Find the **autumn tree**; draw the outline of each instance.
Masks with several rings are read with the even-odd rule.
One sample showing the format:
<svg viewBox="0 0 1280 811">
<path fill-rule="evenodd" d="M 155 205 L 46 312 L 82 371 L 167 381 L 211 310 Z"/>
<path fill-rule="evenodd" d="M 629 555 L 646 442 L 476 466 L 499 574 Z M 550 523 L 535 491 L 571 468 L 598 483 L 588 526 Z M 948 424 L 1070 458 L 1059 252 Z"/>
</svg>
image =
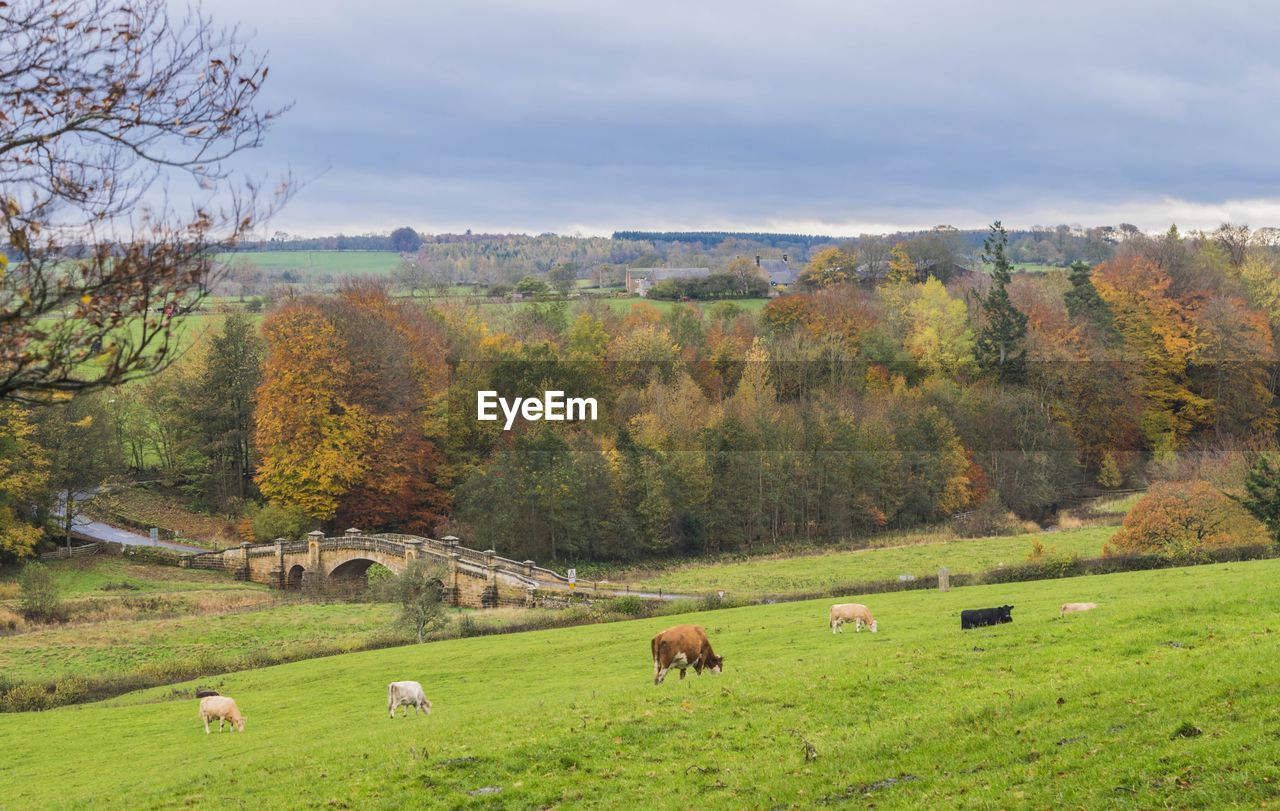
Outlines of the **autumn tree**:
<svg viewBox="0 0 1280 811">
<path fill-rule="evenodd" d="M 11 403 L 0 403 L 0 561 L 18 560 L 32 555 L 43 531 L 34 519 L 48 486 L 50 463 L 46 451 L 36 441 L 35 428 L 26 412 L 18 405 Z"/>
<path fill-rule="evenodd" d="M 992 266 L 992 285 L 981 301 L 983 321 L 975 346 L 978 364 L 1003 384 L 1022 382 L 1026 375 L 1026 349 L 1027 317 L 1011 303 L 1007 289 L 1011 280 L 1012 266 L 1007 256 L 1008 235 L 1000 222 L 996 220 L 985 240 L 983 259 Z"/>
<path fill-rule="evenodd" d="M 236 186 L 229 159 L 258 144 L 279 111 L 264 109 L 258 97 L 269 70 L 232 29 L 220 29 L 199 12 L 173 18 L 165 0 L 127 0 L 113 4 L 58 0 L 19 0 L 0 6 L 0 223 L 7 240 L 8 268 L 0 271 L 0 398 L 47 402 L 54 394 L 104 388 L 157 371 L 173 359 L 178 315 L 199 301 L 208 288 L 214 252 L 228 248 L 259 223 L 281 197 L 263 200 L 252 183 Z M 201 188 L 200 201 L 184 213 L 153 191 L 192 181 Z"/>
<path fill-rule="evenodd" d="M 1257 543 L 1260 538 L 1269 537 L 1266 528 L 1243 507 L 1233 501 L 1206 481 L 1160 482 L 1152 486 L 1147 493 L 1128 513 L 1121 528 L 1104 547 L 1104 555 L 1155 553 L 1176 556 L 1193 555 L 1213 548 Z"/>
<path fill-rule="evenodd" d="M 349 383 L 354 369 L 334 327 L 313 304 L 295 303 L 273 312 L 262 325 L 268 349 L 257 401 L 255 441 L 261 458 L 255 479 L 264 497 L 283 506 L 297 507 L 310 516 L 327 521 L 335 516 L 343 496 L 369 472 L 368 446 L 388 433 L 389 425 L 349 399 Z"/>
<path fill-rule="evenodd" d="M 813 288 L 818 288 L 855 280 L 858 263 L 857 254 L 848 248 L 830 245 L 815 252 L 800 275 L 798 280 L 802 285 Z"/>
</svg>

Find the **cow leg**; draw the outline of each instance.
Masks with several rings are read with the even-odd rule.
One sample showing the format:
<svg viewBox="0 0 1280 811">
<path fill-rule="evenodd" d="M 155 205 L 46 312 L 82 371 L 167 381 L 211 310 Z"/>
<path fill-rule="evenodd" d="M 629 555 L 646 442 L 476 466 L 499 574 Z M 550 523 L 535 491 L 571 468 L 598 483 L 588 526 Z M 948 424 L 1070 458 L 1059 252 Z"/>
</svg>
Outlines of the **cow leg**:
<svg viewBox="0 0 1280 811">
<path fill-rule="evenodd" d="M 860 633 L 862 625 L 862 620 L 859 618 L 855 618 L 855 633 Z"/>
<path fill-rule="evenodd" d="M 663 667 L 659 667 L 655 674 L 654 681 L 655 685 L 663 683 L 664 680 L 669 668 Z"/>
<path fill-rule="evenodd" d="M 687 666 L 680 668 L 680 677 L 679 675 L 680 680 L 684 680 L 686 676 L 687 672 Z"/>
<path fill-rule="evenodd" d="M 218 727 L 221 734 L 224 730 L 224 719 L 220 717 L 218 720 L 219 722 Z"/>
<path fill-rule="evenodd" d="M 201 716 L 204 724 L 204 728 L 207 735 L 210 734 L 210 730 L 207 716 Z"/>
</svg>

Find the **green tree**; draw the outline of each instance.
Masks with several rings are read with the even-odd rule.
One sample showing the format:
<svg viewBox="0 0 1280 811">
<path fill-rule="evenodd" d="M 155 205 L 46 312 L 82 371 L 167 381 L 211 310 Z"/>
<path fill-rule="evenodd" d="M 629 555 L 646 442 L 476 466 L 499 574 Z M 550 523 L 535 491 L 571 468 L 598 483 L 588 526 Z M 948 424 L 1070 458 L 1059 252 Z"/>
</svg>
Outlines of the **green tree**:
<svg viewBox="0 0 1280 811">
<path fill-rule="evenodd" d="M 384 584 L 380 588 L 390 595 L 391 601 L 399 604 L 401 611 L 398 619 L 401 624 L 413 630 L 419 643 L 424 642 L 426 632 L 442 623 L 445 617 L 443 578 L 446 574 L 441 566 L 422 559 L 417 559 L 410 562 L 403 573 L 397 576 L 383 579 Z"/>
<path fill-rule="evenodd" d="M 1114 334 L 1115 326 L 1110 308 L 1094 286 L 1091 277 L 1092 270 L 1084 261 L 1076 261 L 1070 266 L 1069 279 L 1072 288 L 1063 295 L 1068 312 L 1072 319 L 1086 322 L 1098 330 L 1102 335 L 1109 336 Z"/>
<path fill-rule="evenodd" d="M 265 343 L 258 335 L 254 325 L 244 314 L 234 313 L 227 317 L 220 332 L 210 341 L 194 399 L 188 405 L 207 466 L 202 475 L 201 489 L 206 503 L 225 508 L 233 499 L 245 499 L 251 484 L 255 465 L 254 418 L 257 390 L 261 382 Z"/>
<path fill-rule="evenodd" d="M 542 295 L 548 293 L 551 289 L 547 283 L 541 279 L 531 276 L 525 276 L 517 282 L 514 289 L 518 292 L 527 295 Z"/>
<path fill-rule="evenodd" d="M 1266 527 L 1274 542 L 1280 543 L 1280 466 L 1275 465 L 1267 455 L 1259 455 L 1247 473 L 1244 483 L 1245 495 L 1235 499 Z"/>
<path fill-rule="evenodd" d="M 69 547 L 76 513 L 76 501 L 94 491 L 116 467 L 114 452 L 117 446 L 109 416 L 103 407 L 100 393 L 82 394 L 60 405 L 45 407 L 38 412 L 37 440 L 46 452 L 49 463 L 49 485 L 56 500 L 59 526 L 65 542 Z"/>
<path fill-rule="evenodd" d="M 553 288 L 562 295 L 568 295 L 575 285 L 578 275 L 578 266 L 573 262 L 558 263 L 548 273 L 548 280 Z"/>
<path fill-rule="evenodd" d="M 996 221 L 985 240 L 983 259 L 992 265 L 992 287 L 981 301 L 983 324 L 976 342 L 976 356 L 980 367 L 996 376 L 1000 383 L 1015 383 L 1023 381 L 1026 375 L 1026 354 L 1027 316 L 1012 305 L 1006 288 L 1011 280 L 1012 266 L 1007 257 L 1008 236 L 1000 221 Z"/>
</svg>

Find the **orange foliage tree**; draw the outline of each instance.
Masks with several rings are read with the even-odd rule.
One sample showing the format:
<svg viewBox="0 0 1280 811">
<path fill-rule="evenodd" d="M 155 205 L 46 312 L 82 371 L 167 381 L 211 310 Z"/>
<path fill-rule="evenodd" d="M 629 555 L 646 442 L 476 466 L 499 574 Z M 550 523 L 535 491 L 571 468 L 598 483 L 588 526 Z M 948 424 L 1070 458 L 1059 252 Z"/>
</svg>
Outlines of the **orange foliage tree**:
<svg viewBox="0 0 1280 811">
<path fill-rule="evenodd" d="M 1104 548 L 1104 555 L 1155 553 L 1174 555 L 1188 555 L 1215 547 L 1225 547 L 1266 542 L 1269 538 L 1266 528 L 1243 508 L 1205 480 L 1186 482 L 1163 482 L 1155 484 L 1127 515 L 1122 527 Z"/>
</svg>

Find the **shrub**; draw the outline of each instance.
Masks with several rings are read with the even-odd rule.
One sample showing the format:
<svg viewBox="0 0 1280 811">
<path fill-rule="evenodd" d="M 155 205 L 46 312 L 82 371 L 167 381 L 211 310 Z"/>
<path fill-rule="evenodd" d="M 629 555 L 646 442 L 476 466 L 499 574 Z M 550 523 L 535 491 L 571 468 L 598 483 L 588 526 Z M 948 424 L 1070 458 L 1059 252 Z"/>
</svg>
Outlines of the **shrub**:
<svg viewBox="0 0 1280 811">
<path fill-rule="evenodd" d="M 1267 529 L 1243 508 L 1205 480 L 1185 482 L 1164 482 L 1155 484 L 1127 515 L 1121 528 L 1104 548 L 1104 556 L 1147 553 L 1175 556 L 1189 556 L 1216 548 L 1253 544 L 1268 537 Z"/>
<path fill-rule="evenodd" d="M 970 538 L 1014 534 L 1021 530 L 1022 526 L 1015 516 L 1004 506 L 995 490 L 991 490 L 981 504 L 974 509 L 957 517 L 953 523 L 956 533 L 962 537 Z"/>
<path fill-rule="evenodd" d="M 649 607 L 647 602 L 641 598 L 633 595 L 626 595 L 628 596 L 617 597 L 610 602 L 609 606 L 614 612 L 628 616 L 637 617 L 646 615 L 649 611 Z"/>
<path fill-rule="evenodd" d="M 60 608 L 56 583 L 47 567 L 37 562 L 26 564 L 20 576 L 21 594 L 21 607 L 24 614 L 30 619 L 46 621 L 56 619 Z"/>
<path fill-rule="evenodd" d="M 23 617 L 19 614 L 3 606 L 0 606 L 0 632 L 19 632 L 25 630 L 26 623 Z"/>
<path fill-rule="evenodd" d="M 259 510 L 253 515 L 251 524 L 253 533 L 257 540 L 265 542 L 281 537 L 292 539 L 298 539 L 315 526 L 315 522 L 300 510 L 291 507 L 269 504 Z"/>
<path fill-rule="evenodd" d="M 0 710 L 7 712 L 18 712 L 42 710 L 52 706 L 51 700 L 52 695 L 44 685 L 35 683 L 24 683 L 10 689 L 0 699 Z"/>
</svg>

